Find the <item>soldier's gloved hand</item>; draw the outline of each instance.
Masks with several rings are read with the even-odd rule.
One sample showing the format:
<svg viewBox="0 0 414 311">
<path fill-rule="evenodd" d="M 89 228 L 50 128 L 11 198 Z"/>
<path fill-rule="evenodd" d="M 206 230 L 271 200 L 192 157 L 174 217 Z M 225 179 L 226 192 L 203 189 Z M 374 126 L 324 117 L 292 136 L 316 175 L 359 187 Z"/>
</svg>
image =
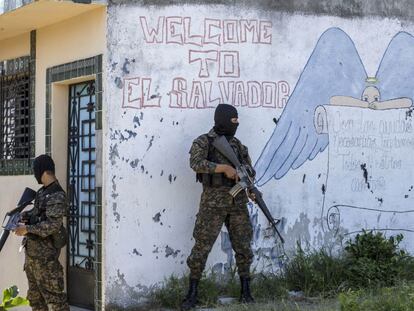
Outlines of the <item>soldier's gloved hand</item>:
<svg viewBox="0 0 414 311">
<path fill-rule="evenodd" d="M 14 231 L 14 233 L 18 236 L 24 236 L 28 233 L 27 230 L 26 226 L 21 224 L 19 224 Z"/>
<path fill-rule="evenodd" d="M 254 203 L 256 200 L 256 195 L 253 193 L 249 191 L 248 190 L 248 195 L 249 199 L 253 201 Z"/>
<path fill-rule="evenodd" d="M 24 212 L 20 214 L 20 222 L 24 224 L 28 224 L 29 220 L 30 217 L 29 217 L 27 212 Z"/>
<path fill-rule="evenodd" d="M 216 173 L 224 173 L 228 179 L 235 179 L 237 182 L 238 177 L 236 169 L 229 165 L 225 164 L 218 164 L 216 168 Z"/>
<path fill-rule="evenodd" d="M 238 178 L 236 169 L 230 165 L 224 164 L 223 163 L 224 169 L 223 173 L 225 174 L 227 178 L 234 179 L 237 181 Z"/>
</svg>

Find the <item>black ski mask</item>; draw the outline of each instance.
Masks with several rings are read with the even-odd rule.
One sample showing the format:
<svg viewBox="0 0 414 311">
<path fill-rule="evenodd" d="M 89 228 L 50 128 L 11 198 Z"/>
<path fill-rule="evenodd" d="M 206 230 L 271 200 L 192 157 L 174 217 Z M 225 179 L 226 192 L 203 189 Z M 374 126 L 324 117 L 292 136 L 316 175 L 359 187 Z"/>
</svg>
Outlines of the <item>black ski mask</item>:
<svg viewBox="0 0 414 311">
<path fill-rule="evenodd" d="M 55 174 L 55 165 L 53 159 L 49 156 L 44 154 L 39 156 L 34 159 L 33 165 L 33 169 L 34 175 L 36 179 L 39 184 L 42 184 L 41 178 L 44 172 L 46 171 L 50 171 Z"/>
<path fill-rule="evenodd" d="M 231 122 L 231 118 L 238 118 L 238 114 L 235 107 L 227 104 L 219 104 L 216 108 L 214 118 L 215 123 L 214 130 L 218 135 L 223 135 L 229 138 L 233 137 L 235 135 L 237 128 L 239 124 Z"/>
</svg>

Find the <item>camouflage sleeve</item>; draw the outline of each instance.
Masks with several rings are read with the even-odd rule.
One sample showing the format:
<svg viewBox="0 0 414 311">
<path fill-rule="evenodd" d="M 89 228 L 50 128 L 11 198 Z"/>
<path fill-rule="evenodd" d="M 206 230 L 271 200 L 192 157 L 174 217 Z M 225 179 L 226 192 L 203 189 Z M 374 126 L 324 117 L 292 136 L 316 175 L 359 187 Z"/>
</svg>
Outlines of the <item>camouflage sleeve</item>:
<svg viewBox="0 0 414 311">
<path fill-rule="evenodd" d="M 208 160 L 208 153 L 209 145 L 208 138 L 204 135 L 203 135 L 194 140 L 192 146 L 190 150 L 190 166 L 195 172 L 200 173 L 214 173 L 216 168 L 217 164 Z"/>
<path fill-rule="evenodd" d="M 27 226 L 28 233 L 34 234 L 42 237 L 46 237 L 55 233 L 58 232 L 63 222 L 63 218 L 66 214 L 67 206 L 65 193 L 61 192 L 50 195 L 46 204 L 46 219 L 34 225 Z"/>
</svg>

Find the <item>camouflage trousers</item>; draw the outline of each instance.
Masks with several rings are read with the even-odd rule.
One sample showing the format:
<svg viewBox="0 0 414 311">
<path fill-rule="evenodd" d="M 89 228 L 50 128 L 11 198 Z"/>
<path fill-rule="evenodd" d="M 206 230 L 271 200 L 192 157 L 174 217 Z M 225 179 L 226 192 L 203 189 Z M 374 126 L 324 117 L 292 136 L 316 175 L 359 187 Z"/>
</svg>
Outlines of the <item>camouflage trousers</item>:
<svg viewBox="0 0 414 311">
<path fill-rule="evenodd" d="M 69 307 L 66 294 L 64 291 L 64 287 L 63 268 L 57 259 L 52 260 L 48 260 L 41 258 L 33 258 L 26 255 L 25 264 L 25 271 L 27 276 L 29 288 L 28 287 L 27 298 L 33 311 L 69 311 Z"/>
<path fill-rule="evenodd" d="M 235 251 L 235 258 L 239 276 L 245 277 L 249 277 L 250 273 L 250 268 L 253 258 L 253 254 L 251 249 L 252 229 L 247 208 L 247 199 L 244 194 L 239 194 L 235 199 L 226 191 L 219 191 L 212 188 L 205 188 L 201 196 L 200 207 L 196 219 L 193 235 L 195 242 L 190 255 L 186 261 L 190 269 L 190 278 L 197 279 L 201 278 L 208 256 L 219 234 L 224 222 L 228 231 L 233 250 Z"/>
</svg>

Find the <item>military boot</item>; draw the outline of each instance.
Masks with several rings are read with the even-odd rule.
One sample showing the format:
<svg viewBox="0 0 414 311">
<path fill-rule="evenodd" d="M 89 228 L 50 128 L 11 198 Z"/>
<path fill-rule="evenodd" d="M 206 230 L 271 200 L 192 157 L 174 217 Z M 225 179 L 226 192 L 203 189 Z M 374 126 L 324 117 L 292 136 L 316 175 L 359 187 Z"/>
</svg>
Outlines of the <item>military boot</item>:
<svg viewBox="0 0 414 311">
<path fill-rule="evenodd" d="M 190 277 L 189 284 L 189 289 L 186 297 L 183 301 L 181 305 L 181 310 L 185 311 L 186 310 L 190 310 L 196 306 L 197 300 L 197 295 L 198 285 L 199 281 L 196 279 L 191 279 Z"/>
<path fill-rule="evenodd" d="M 240 277 L 241 289 L 240 300 L 238 300 L 242 303 L 254 303 L 255 301 L 251 294 L 250 289 L 250 278 L 248 277 Z"/>
</svg>

